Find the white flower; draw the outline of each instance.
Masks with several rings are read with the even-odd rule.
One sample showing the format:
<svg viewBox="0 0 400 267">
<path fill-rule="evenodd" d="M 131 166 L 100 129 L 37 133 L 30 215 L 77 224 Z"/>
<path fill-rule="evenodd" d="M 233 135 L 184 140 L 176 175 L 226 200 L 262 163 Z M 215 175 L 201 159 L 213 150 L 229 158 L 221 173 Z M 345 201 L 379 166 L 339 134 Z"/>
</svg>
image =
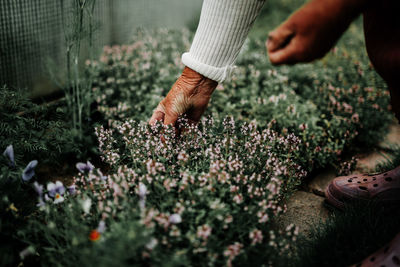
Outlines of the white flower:
<svg viewBox="0 0 400 267">
<path fill-rule="evenodd" d="M 147 193 L 147 188 L 143 183 L 139 183 L 139 196 L 141 199 L 145 198 L 145 197 Z"/>
<path fill-rule="evenodd" d="M 52 203 L 57 204 L 58 204 L 64 201 L 64 197 L 60 194 L 56 193 L 54 197 L 54 202 Z"/>
<path fill-rule="evenodd" d="M 99 223 L 97 230 L 99 233 L 104 233 L 106 229 L 106 225 L 104 221 L 102 219 Z"/>
<path fill-rule="evenodd" d="M 155 248 L 158 243 L 157 239 L 153 238 L 144 246 L 148 249 L 151 250 Z"/>
<path fill-rule="evenodd" d="M 88 199 L 81 200 L 81 205 L 83 210 L 87 215 L 90 211 L 90 209 L 92 204 L 92 200 L 90 198 L 86 198 Z"/>
<path fill-rule="evenodd" d="M 178 224 L 182 222 L 182 219 L 180 215 L 175 213 L 176 214 L 172 214 L 169 218 L 169 222 L 173 224 Z"/>
</svg>

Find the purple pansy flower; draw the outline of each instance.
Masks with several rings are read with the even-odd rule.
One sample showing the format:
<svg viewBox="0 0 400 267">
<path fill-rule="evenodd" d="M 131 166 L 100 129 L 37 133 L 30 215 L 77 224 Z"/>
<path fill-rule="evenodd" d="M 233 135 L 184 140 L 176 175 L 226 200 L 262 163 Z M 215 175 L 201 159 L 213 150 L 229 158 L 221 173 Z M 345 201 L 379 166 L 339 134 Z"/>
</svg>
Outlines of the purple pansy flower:
<svg viewBox="0 0 400 267">
<path fill-rule="evenodd" d="M 34 161 L 29 162 L 27 166 L 25 168 L 22 174 L 22 180 L 26 182 L 30 180 L 35 174 L 34 170 L 38 163 L 38 161 L 36 160 L 32 160 Z"/>
<path fill-rule="evenodd" d="M 94 169 L 94 165 L 89 162 L 91 161 L 87 161 L 87 163 L 78 162 L 76 165 L 76 168 L 82 173 L 89 172 L 93 170 Z"/>
<path fill-rule="evenodd" d="M 75 195 L 76 193 L 76 186 L 74 185 L 70 185 L 72 186 L 68 186 L 67 188 L 70 195 Z"/>
<path fill-rule="evenodd" d="M 10 163 L 9 163 L 11 167 L 15 167 L 15 162 L 13 146 L 11 145 L 7 146 L 7 147 L 3 153 L 3 155 L 7 157 L 9 159 Z"/>
<path fill-rule="evenodd" d="M 43 195 L 43 185 L 42 185 L 35 181 L 33 185 L 34 187 L 34 189 L 40 197 L 41 196 Z"/>
<path fill-rule="evenodd" d="M 53 197 L 53 203 L 56 204 L 60 203 L 64 201 L 64 197 L 63 196 L 65 192 L 65 188 L 63 184 L 59 181 L 55 181 L 57 182 L 55 183 L 50 182 L 47 186 L 48 194 L 52 199 Z"/>
<path fill-rule="evenodd" d="M 49 194 L 45 194 L 44 197 L 45 202 L 49 202 L 53 200 L 47 195 Z"/>
<path fill-rule="evenodd" d="M 45 203 L 43 199 L 43 185 L 42 185 L 35 181 L 33 185 L 34 189 L 37 193 L 38 194 L 39 202 L 37 205 L 39 207 L 41 207 L 45 205 Z"/>
</svg>

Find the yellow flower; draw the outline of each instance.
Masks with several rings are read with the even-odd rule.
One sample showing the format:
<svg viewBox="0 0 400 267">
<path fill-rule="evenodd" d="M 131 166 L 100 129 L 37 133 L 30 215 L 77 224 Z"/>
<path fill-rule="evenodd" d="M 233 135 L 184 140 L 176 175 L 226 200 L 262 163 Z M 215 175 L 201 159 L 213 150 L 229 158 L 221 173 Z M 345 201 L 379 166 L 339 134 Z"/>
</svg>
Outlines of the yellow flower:
<svg viewBox="0 0 400 267">
<path fill-rule="evenodd" d="M 14 203 L 11 203 L 9 207 L 9 210 L 13 210 L 14 212 L 18 212 L 18 210 L 15 206 Z"/>
</svg>

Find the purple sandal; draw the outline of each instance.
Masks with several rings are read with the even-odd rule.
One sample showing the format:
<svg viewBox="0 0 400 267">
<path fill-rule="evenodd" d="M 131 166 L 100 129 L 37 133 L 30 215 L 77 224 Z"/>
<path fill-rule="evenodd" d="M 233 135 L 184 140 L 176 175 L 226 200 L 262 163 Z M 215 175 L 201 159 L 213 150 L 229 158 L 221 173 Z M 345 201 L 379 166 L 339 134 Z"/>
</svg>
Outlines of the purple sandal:
<svg viewBox="0 0 400 267">
<path fill-rule="evenodd" d="M 383 267 L 400 267 L 400 232 L 390 243 L 371 255 L 359 263 L 351 266 L 352 267 L 376 267 L 374 266 Z"/>
<path fill-rule="evenodd" d="M 329 185 L 325 193 L 327 200 L 327 202 L 340 209 L 344 208 L 346 204 L 356 201 L 375 200 L 380 204 L 400 206 L 400 166 L 387 172 L 376 174 L 360 174 L 338 177 L 333 180 Z"/>
</svg>

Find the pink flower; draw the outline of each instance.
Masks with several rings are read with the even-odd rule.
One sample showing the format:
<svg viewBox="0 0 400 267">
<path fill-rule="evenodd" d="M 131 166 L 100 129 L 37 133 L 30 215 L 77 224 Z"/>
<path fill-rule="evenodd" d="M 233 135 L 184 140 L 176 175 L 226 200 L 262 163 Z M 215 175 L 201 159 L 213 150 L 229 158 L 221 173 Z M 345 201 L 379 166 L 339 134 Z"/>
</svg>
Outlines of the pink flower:
<svg viewBox="0 0 400 267">
<path fill-rule="evenodd" d="M 351 118 L 351 119 L 354 123 L 358 123 L 359 121 L 359 117 L 358 113 L 354 113 Z"/>
<path fill-rule="evenodd" d="M 210 235 L 211 235 L 212 229 L 209 225 L 205 224 L 200 226 L 197 228 L 197 234 L 196 232 L 197 237 L 198 237 L 204 240 L 207 240 Z"/>
<path fill-rule="evenodd" d="M 303 123 L 299 125 L 299 129 L 303 131 L 307 129 L 308 128 L 307 124 Z"/>
<path fill-rule="evenodd" d="M 263 239 L 263 235 L 261 231 L 257 229 L 255 229 L 249 233 L 249 237 L 252 241 L 252 243 L 250 244 L 254 245 L 258 243 L 261 243 Z"/>
<path fill-rule="evenodd" d="M 342 104 L 343 108 L 344 106 L 344 111 L 347 113 L 353 113 L 353 107 L 350 105 L 344 102 Z"/>
<path fill-rule="evenodd" d="M 184 151 L 180 151 L 182 152 L 179 152 L 178 156 L 178 160 L 185 162 L 186 162 L 189 158 L 186 152 Z"/>
<path fill-rule="evenodd" d="M 237 242 L 236 242 L 233 244 L 228 246 L 228 247 L 224 252 L 224 256 L 228 257 L 227 264 L 228 267 L 232 266 L 232 262 L 237 255 L 239 255 L 243 246 L 241 243 Z"/>
<path fill-rule="evenodd" d="M 234 196 L 233 201 L 238 204 L 239 204 L 243 202 L 243 196 L 240 194 L 238 194 Z"/>
<path fill-rule="evenodd" d="M 373 108 L 378 110 L 380 108 L 378 104 L 376 104 L 376 103 L 372 105 Z"/>
</svg>

